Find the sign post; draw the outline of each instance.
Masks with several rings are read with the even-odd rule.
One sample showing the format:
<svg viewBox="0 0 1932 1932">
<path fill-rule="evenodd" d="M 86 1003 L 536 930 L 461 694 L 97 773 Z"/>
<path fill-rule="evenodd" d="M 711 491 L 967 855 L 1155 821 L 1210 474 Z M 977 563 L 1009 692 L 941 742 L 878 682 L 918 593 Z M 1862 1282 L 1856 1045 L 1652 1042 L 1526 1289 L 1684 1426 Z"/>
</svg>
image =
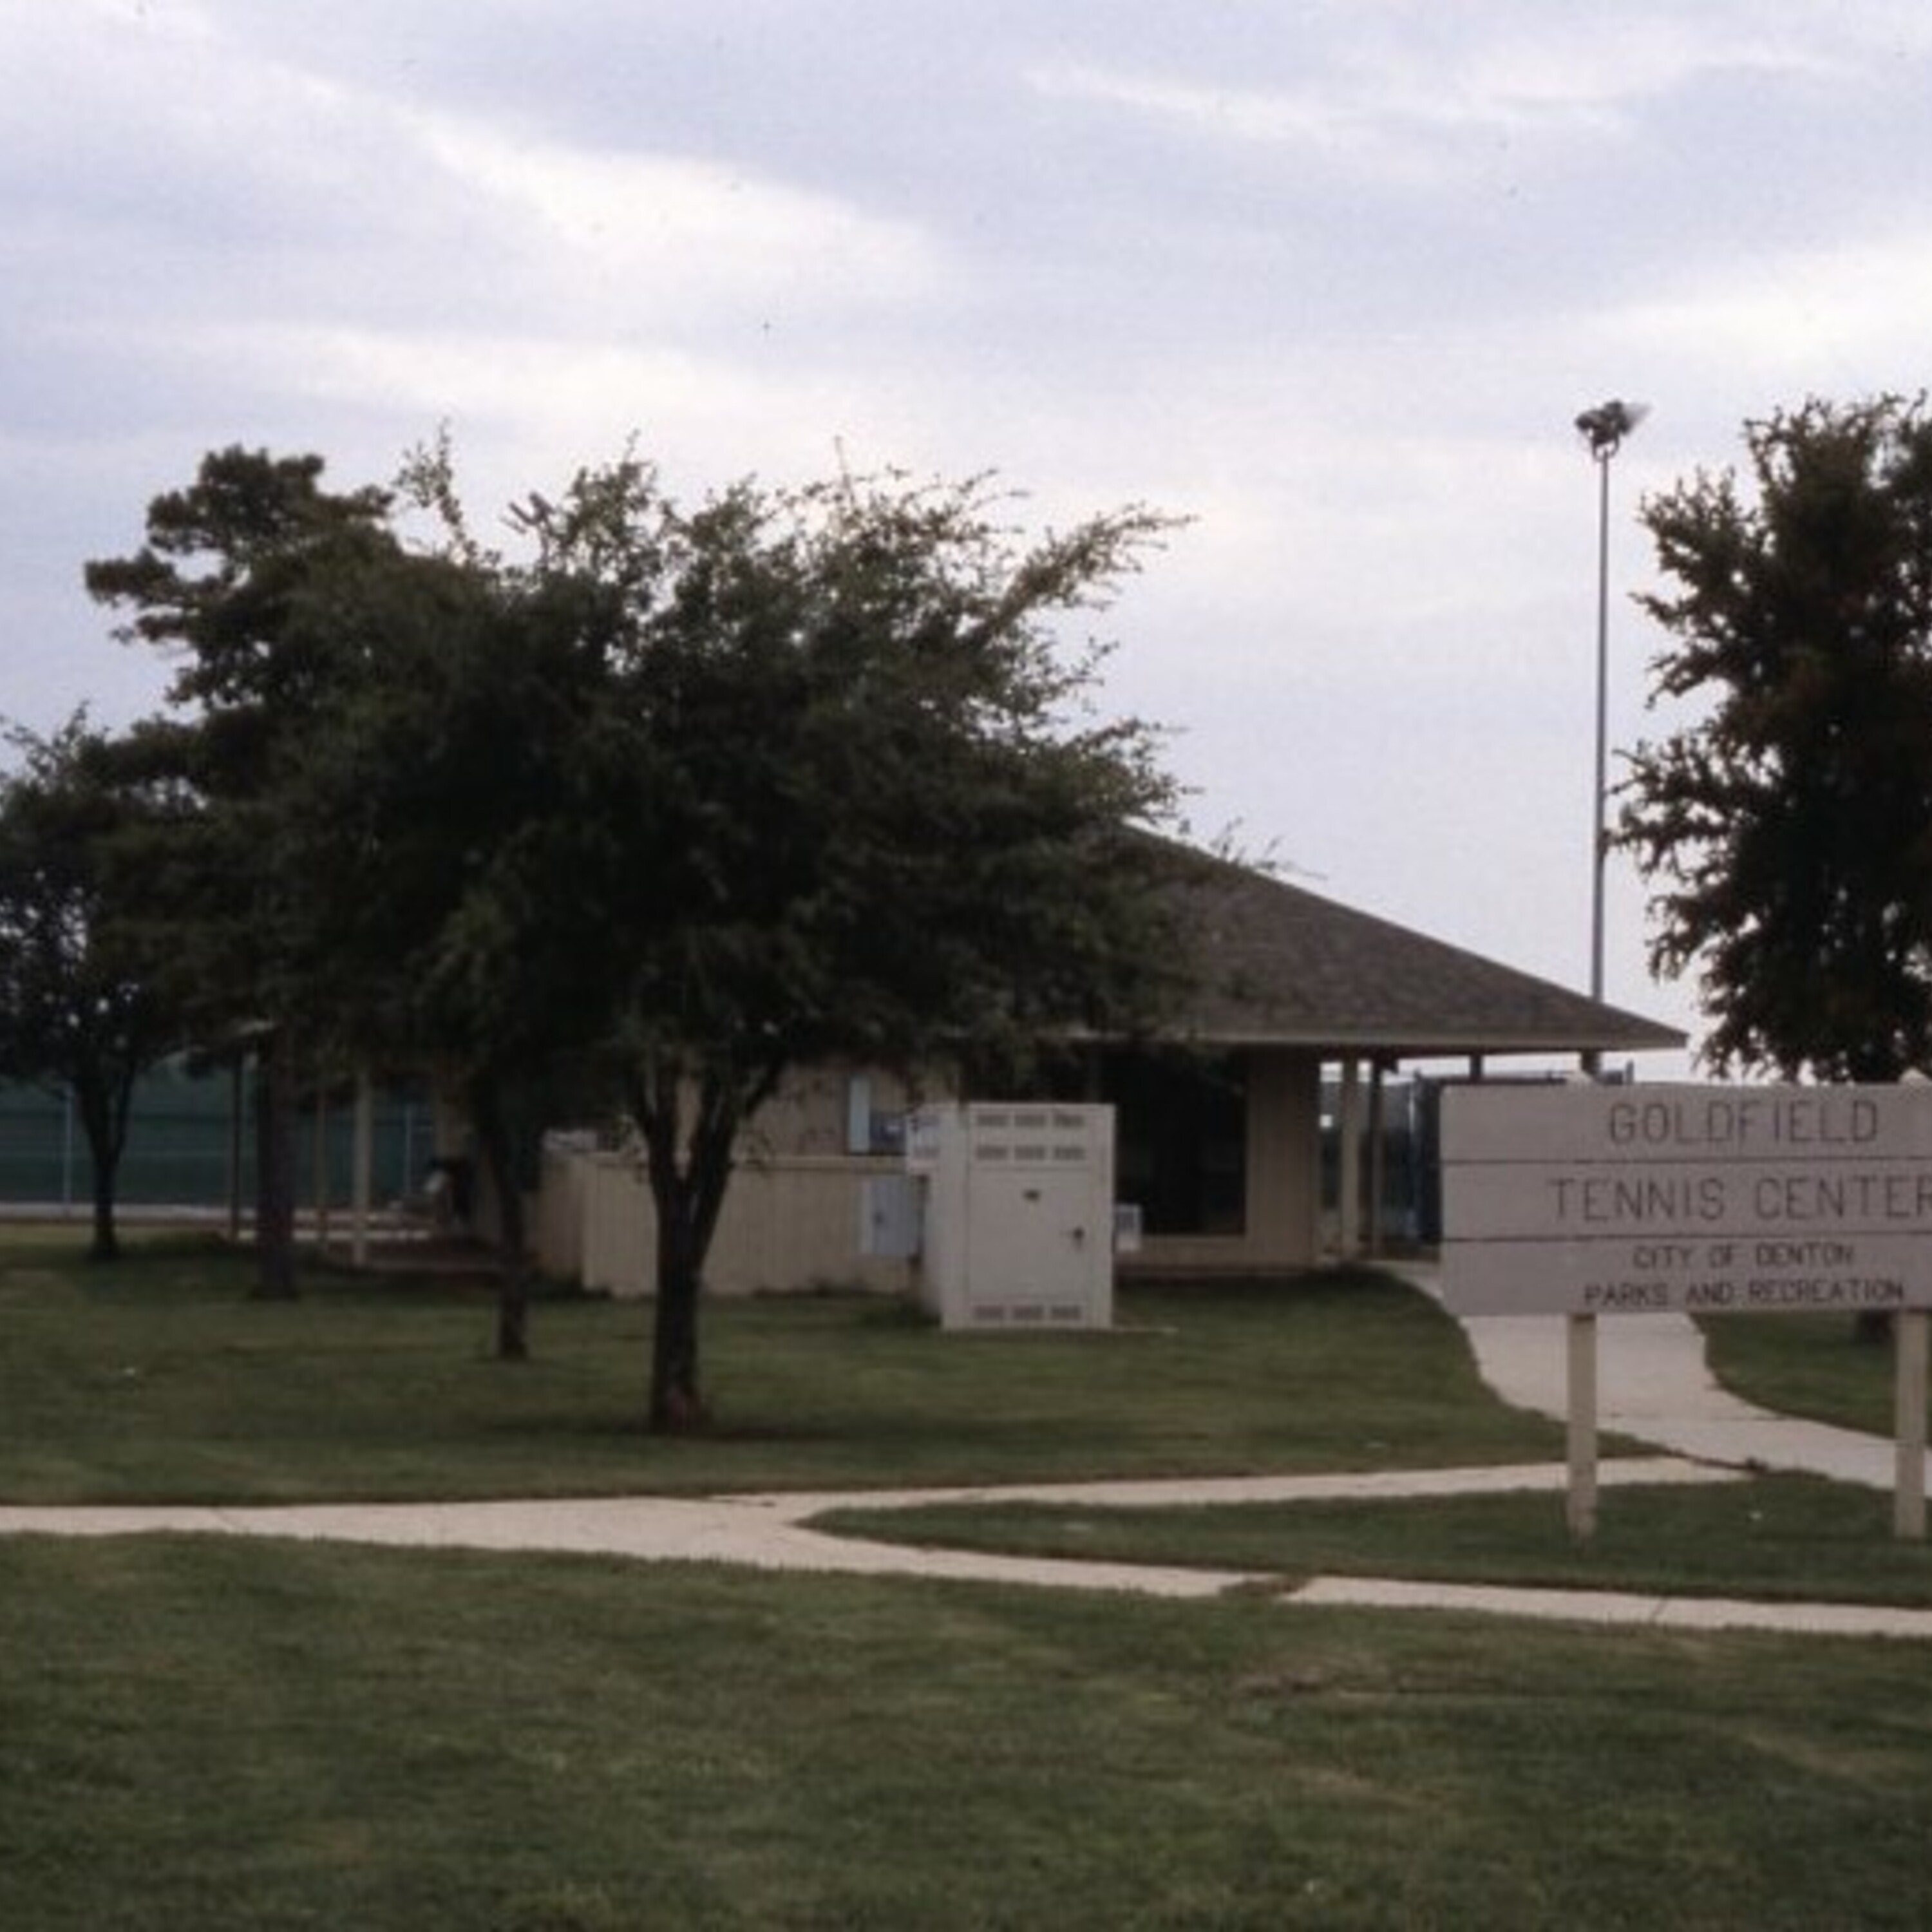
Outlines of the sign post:
<svg viewBox="0 0 1932 1932">
<path fill-rule="evenodd" d="M 1567 1518 L 1571 1538 L 1580 1544 L 1594 1538 L 1597 1516 L 1598 1407 L 1597 1317 L 1590 1314 L 1573 1314 L 1567 1318 L 1568 1447 Z"/>
<path fill-rule="evenodd" d="M 1596 1316 L 1629 1312 L 1886 1312 L 1893 1316 L 1896 1348 L 1897 1534 L 1922 1539 L 1925 1520 L 1926 1310 L 1932 1307 L 1932 1083 L 1882 1087 L 1483 1086 L 1450 1088 L 1443 1099 L 1444 1300 L 1458 1314 L 1562 1314 L 1568 1316 L 1572 1533 L 1586 1538 L 1595 1521 Z"/>
<path fill-rule="evenodd" d="M 1927 1370 L 1927 1315 L 1923 1309 L 1912 1309 L 1894 1317 L 1896 1477 L 1894 1499 L 1894 1536 L 1900 1540 L 1924 1541 L 1926 1534 Z"/>
</svg>

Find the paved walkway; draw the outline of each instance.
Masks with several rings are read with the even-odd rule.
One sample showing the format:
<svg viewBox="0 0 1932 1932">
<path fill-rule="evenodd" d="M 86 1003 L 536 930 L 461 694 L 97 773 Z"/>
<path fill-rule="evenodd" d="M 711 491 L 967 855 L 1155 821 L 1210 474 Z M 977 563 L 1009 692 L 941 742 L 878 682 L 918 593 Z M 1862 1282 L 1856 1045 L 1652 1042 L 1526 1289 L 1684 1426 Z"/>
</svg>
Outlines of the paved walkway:
<svg viewBox="0 0 1932 1932">
<path fill-rule="evenodd" d="M 1742 1629 L 1932 1640 L 1932 1610 L 1658 1597 L 1630 1593 L 1509 1588 L 1362 1577 L 1320 1577 L 1300 1585 L 1244 1573 L 920 1549 L 833 1536 L 810 1522 L 832 1507 L 892 1508 L 951 1500 L 1005 1499 L 1076 1503 L 1094 1508 L 1562 1490 L 1567 1477 L 1560 1465 L 1539 1465 L 1324 1475 L 825 1493 L 771 1493 L 696 1499 L 647 1498 L 271 1507 L 42 1508 L 0 1506 L 0 1534 L 117 1535 L 166 1532 L 255 1536 L 400 1546 L 572 1553 L 861 1575 L 905 1575 L 1124 1592 L 1183 1600 L 1274 1588 L 1293 1604 L 1448 1610 L 1618 1625 L 1694 1630 Z M 1732 1480 L 1749 1468 L 1807 1469 L 1889 1489 L 1894 1476 L 1889 1443 L 1754 1410 L 1719 1391 L 1706 1372 L 1699 1331 L 1681 1317 L 1630 1317 L 1600 1323 L 1600 1404 L 1604 1426 L 1676 1452 L 1661 1457 L 1610 1459 L 1599 1471 L 1603 1487 Z M 1480 1371 L 1505 1400 L 1558 1417 L 1565 1411 L 1564 1323 L 1554 1318 L 1495 1318 L 1466 1322 Z"/>
<path fill-rule="evenodd" d="M 1739 1469 L 1809 1472 L 1890 1492 L 1897 1479 L 1896 1452 L 1891 1440 L 1778 1414 L 1746 1403 L 1720 1388 L 1708 1372 L 1701 1330 L 1687 1316 L 1669 1313 L 1609 1316 L 1598 1322 L 1599 1427 L 1703 1462 Z M 1561 1420 L 1568 1412 L 1566 1322 L 1558 1317 L 1462 1317 L 1462 1325 L 1484 1380 L 1506 1402 Z M 1426 1292 L 1437 1292 L 1434 1270 L 1406 1265 L 1398 1271 Z"/>
<path fill-rule="evenodd" d="M 1535 1465 L 1411 1472 L 826 1492 L 773 1492 L 698 1498 L 618 1498 L 442 1503 L 355 1504 L 236 1508 L 184 1506 L 47 1508 L 0 1506 L 0 1534 L 44 1533 L 95 1537 L 164 1532 L 266 1537 L 401 1546 L 609 1555 L 643 1560 L 727 1562 L 755 1568 L 870 1575 L 896 1574 L 1126 1590 L 1168 1597 L 1204 1598 L 1262 1580 L 1246 1574 L 928 1549 L 839 1537 L 812 1526 L 811 1520 L 835 1508 L 889 1509 L 944 1502 L 1009 1501 L 1075 1504 L 1093 1508 L 1560 1490 L 1565 1477 L 1560 1466 Z M 1675 1459 L 1620 1462 L 1604 1470 L 1605 1481 L 1624 1484 L 1703 1482 L 1725 1478 Z"/>
</svg>

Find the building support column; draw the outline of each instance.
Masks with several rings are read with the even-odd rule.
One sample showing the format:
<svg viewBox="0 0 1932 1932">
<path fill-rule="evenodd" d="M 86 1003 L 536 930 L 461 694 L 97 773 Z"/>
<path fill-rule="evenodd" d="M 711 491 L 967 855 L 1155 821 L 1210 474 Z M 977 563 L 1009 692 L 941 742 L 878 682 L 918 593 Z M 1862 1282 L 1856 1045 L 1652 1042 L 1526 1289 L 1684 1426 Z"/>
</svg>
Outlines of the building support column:
<svg viewBox="0 0 1932 1932">
<path fill-rule="evenodd" d="M 1384 1252 L 1383 1204 L 1386 1197 L 1386 1062 L 1378 1056 L 1371 1061 L 1367 1124 L 1367 1161 L 1365 1247 L 1369 1258 L 1378 1259 Z"/>
<path fill-rule="evenodd" d="M 1337 1120 L 1337 1257 L 1345 1263 L 1358 1259 L 1361 1251 L 1361 1099 L 1360 1062 L 1351 1058 L 1341 1062 Z"/>
</svg>

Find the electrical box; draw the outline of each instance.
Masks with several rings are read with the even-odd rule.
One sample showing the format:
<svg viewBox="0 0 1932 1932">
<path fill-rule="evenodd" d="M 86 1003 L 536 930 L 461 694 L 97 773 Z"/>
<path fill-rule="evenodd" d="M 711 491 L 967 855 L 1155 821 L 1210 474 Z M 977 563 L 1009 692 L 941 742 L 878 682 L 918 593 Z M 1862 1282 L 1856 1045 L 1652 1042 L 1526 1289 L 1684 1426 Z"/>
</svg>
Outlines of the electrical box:
<svg viewBox="0 0 1932 1932">
<path fill-rule="evenodd" d="M 910 1261 L 917 1257 L 921 1250 L 926 1186 L 922 1179 L 909 1173 L 869 1177 L 861 1184 L 860 1251 L 863 1256 Z"/>
<path fill-rule="evenodd" d="M 1113 1292 L 1114 1120 L 1111 1106 L 975 1103 L 928 1107 L 910 1117 L 907 1142 L 907 1169 L 925 1182 L 918 1286 L 920 1300 L 947 1328 L 1106 1328 L 1112 1325 Z"/>
</svg>

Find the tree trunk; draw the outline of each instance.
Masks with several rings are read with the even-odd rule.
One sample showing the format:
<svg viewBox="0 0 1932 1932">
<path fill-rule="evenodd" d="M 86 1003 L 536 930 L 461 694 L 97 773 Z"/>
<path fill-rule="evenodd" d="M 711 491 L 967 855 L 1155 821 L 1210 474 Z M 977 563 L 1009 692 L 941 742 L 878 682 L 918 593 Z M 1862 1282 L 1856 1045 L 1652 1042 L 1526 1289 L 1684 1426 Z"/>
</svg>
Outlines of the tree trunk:
<svg viewBox="0 0 1932 1932">
<path fill-rule="evenodd" d="M 92 1196 L 92 1233 L 88 1254 L 90 1261 L 109 1263 L 118 1260 L 121 1253 L 116 1215 L 116 1189 L 113 1173 L 97 1160 L 93 1166 Z"/>
<path fill-rule="evenodd" d="M 774 1062 L 744 1080 L 710 1073 L 687 1082 L 680 1064 L 668 1059 L 639 1070 L 632 1091 L 632 1114 L 645 1139 L 647 1169 L 656 1218 L 656 1304 L 647 1423 L 652 1433 L 688 1432 L 704 1428 L 710 1420 L 700 1379 L 698 1328 L 703 1273 L 734 1166 L 737 1132 L 776 1087 L 783 1063 Z M 687 1106 L 692 1111 L 688 1134 L 684 1128 Z"/>
<path fill-rule="evenodd" d="M 114 1222 L 114 1183 L 120 1168 L 120 1148 L 106 1118 L 106 1108 L 91 1097 L 79 1097 L 82 1132 L 87 1137 L 87 1168 L 93 1206 L 93 1237 L 86 1246 L 88 1262 L 118 1262 L 120 1258 L 120 1230 Z"/>
<path fill-rule="evenodd" d="M 292 1299 L 298 1294 L 296 1267 L 296 1153 L 294 1043 L 286 1028 L 278 1028 L 257 1051 L 257 1142 L 258 1167 L 256 1198 L 257 1299 Z"/>
<path fill-rule="evenodd" d="M 118 1107 L 106 1076 L 94 1069 L 74 1079 L 70 1089 L 88 1151 L 91 1189 L 92 1225 L 89 1260 L 110 1263 L 118 1258 L 120 1251 L 116 1214 L 117 1172 L 125 1137 L 125 1106 Z"/>
<path fill-rule="evenodd" d="M 496 1083 L 485 1076 L 472 1082 L 469 1096 L 470 1114 L 496 1207 L 499 1240 L 499 1278 L 495 1352 L 499 1360 L 522 1361 L 529 1359 L 529 1280 L 523 1201 L 512 1138 Z"/>
<path fill-rule="evenodd" d="M 692 1252 L 686 1204 L 680 1202 L 668 1212 L 666 1202 L 657 1201 L 656 1300 L 647 1426 L 652 1433 L 688 1433 L 702 1429 L 708 1420 L 701 1394 L 699 1370 L 698 1302 L 701 1260 Z"/>
</svg>

